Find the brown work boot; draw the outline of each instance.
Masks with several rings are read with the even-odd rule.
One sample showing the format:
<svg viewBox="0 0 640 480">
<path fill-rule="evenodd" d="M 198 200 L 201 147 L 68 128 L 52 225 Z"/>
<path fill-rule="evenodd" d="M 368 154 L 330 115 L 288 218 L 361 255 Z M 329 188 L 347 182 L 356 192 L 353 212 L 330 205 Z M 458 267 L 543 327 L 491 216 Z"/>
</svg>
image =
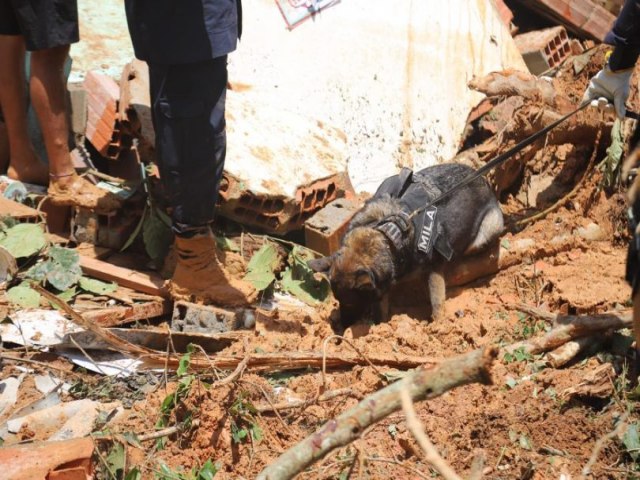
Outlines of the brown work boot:
<svg viewBox="0 0 640 480">
<path fill-rule="evenodd" d="M 190 238 L 176 236 L 175 244 L 177 253 L 177 263 L 169 288 L 172 296 L 177 300 L 197 301 L 230 307 L 248 305 L 256 300 L 258 292 L 251 284 L 233 277 L 220 261 L 218 255 L 216 241 L 212 233 L 198 234 Z"/>
<path fill-rule="evenodd" d="M 106 213 L 116 210 L 122 206 L 123 200 L 114 194 L 96 186 L 86 179 L 81 177 L 74 173 L 67 177 L 52 177 L 48 189 L 48 196 L 53 205 L 60 206 L 74 206 L 97 211 L 101 213 Z"/>
</svg>

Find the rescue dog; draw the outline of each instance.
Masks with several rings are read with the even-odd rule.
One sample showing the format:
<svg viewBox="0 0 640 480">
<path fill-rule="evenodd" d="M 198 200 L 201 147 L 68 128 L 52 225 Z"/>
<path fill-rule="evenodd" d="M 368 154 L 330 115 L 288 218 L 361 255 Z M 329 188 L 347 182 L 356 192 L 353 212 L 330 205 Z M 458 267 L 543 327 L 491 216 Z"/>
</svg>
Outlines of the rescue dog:
<svg viewBox="0 0 640 480">
<path fill-rule="evenodd" d="M 425 275 L 432 308 L 432 320 L 443 315 L 446 290 L 444 273 L 448 263 L 456 261 L 464 255 L 479 252 L 499 237 L 504 227 L 502 213 L 498 202 L 487 181 L 480 177 L 426 209 L 424 207 L 475 171 L 471 167 L 459 164 L 451 163 L 428 167 L 416 173 L 406 169 L 384 181 L 374 195 L 352 219 L 338 251 L 330 256 L 310 261 L 309 266 L 315 271 L 327 274 L 334 294 L 340 303 L 341 322 L 346 327 L 369 313 L 374 323 L 388 318 L 388 294 L 390 287 L 400 279 L 416 273 Z"/>
</svg>

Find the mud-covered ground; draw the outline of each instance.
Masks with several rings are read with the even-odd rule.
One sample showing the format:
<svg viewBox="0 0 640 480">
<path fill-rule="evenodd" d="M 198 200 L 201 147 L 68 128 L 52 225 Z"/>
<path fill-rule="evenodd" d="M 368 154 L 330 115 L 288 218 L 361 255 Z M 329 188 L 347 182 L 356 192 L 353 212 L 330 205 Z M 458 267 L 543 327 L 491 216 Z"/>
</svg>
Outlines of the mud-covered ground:
<svg viewBox="0 0 640 480">
<path fill-rule="evenodd" d="M 358 324 L 341 333 L 363 354 L 399 354 L 439 358 L 451 357 L 487 345 L 504 345 L 544 333 L 546 324 L 512 309 L 514 304 L 525 303 L 555 312 L 590 314 L 628 307 L 629 289 L 623 280 L 625 257 L 623 214 L 624 201 L 619 194 L 608 196 L 597 189 L 602 175 L 595 173 L 568 204 L 520 231 L 506 234 L 502 241 L 503 247 L 527 238 L 534 241 L 531 259 L 464 287 L 449 289 L 445 318 L 430 323 L 428 299 L 423 284 L 405 284 L 393 294 L 393 318 L 380 325 Z M 453 467 L 464 477 L 478 449 L 485 452 L 485 478 L 560 478 L 563 473 L 577 479 L 599 439 L 614 429 L 615 422 L 628 410 L 635 420 L 635 403 L 629 399 L 623 378 L 625 358 L 629 355 L 628 331 L 594 339 L 594 348 L 560 369 L 548 368 L 538 356 L 517 360 L 500 357 L 492 370 L 493 386 L 463 386 L 438 398 L 416 404 L 416 410 L 430 438 Z M 152 478 L 162 462 L 175 471 L 203 464 L 208 458 L 221 463 L 219 478 L 253 478 L 265 465 L 368 394 L 386 385 L 396 372 L 388 368 L 356 367 L 326 372 L 326 390 L 349 389 L 349 394 L 296 409 L 258 413 L 250 408 L 288 400 L 316 398 L 323 384 L 322 373 L 314 371 L 259 375 L 246 373 L 230 385 L 210 386 L 216 379 L 210 375 L 196 375 L 190 390 L 171 415 L 169 425 L 191 418 L 192 428 L 169 437 L 163 449 L 158 449 L 154 441 L 144 442 L 141 449 L 128 444 L 128 464 L 140 468 L 144 478 Z M 361 438 L 350 446 L 338 449 L 308 469 L 300 478 L 433 478 L 406 426 L 403 413 L 398 411 L 365 431 Z M 130 408 L 125 418 L 109 428 L 112 433 L 134 432 L 139 435 L 155 431 L 164 398 L 178 388 L 175 376 L 141 377 L 140 384 L 158 383 L 150 393 L 142 393 L 136 381 L 115 381 L 77 372 L 66 380 L 84 386 L 74 390 L 101 400 L 124 399 Z M 321 351 L 324 340 L 335 332 L 322 314 L 307 315 L 295 311 L 284 318 L 260 319 L 249 339 L 249 352 Z M 592 469 L 594 478 L 630 478 L 634 465 L 619 438 L 606 443 Z M 551 256 L 540 254 L 559 234 L 574 234 L 574 241 Z M 328 352 L 353 352 L 345 341 L 329 343 Z M 71 368 L 64 360 L 40 359 L 59 369 Z M 234 440 L 234 433 L 244 428 L 257 434 Z M 17 407 L 33 399 L 23 387 Z M 11 364 L 4 365 L 3 377 L 17 373 Z M 515 209 L 517 201 L 512 196 L 504 211 Z M 25 438 L 36 439 L 33 432 L 25 432 Z M 243 347 L 237 346 L 234 353 L 244 353 Z"/>
</svg>

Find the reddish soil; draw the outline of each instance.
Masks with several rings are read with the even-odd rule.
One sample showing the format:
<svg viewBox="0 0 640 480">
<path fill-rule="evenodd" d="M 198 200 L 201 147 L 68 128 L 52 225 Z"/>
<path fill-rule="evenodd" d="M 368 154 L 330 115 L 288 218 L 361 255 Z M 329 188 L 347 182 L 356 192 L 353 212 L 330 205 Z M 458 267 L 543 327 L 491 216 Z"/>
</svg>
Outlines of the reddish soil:
<svg viewBox="0 0 640 480">
<path fill-rule="evenodd" d="M 544 322 L 524 317 L 508 307 L 520 301 L 554 311 L 598 313 L 626 305 L 630 292 L 623 280 L 626 249 L 615 236 L 623 207 L 617 196 L 594 195 L 600 177 L 595 173 L 571 203 L 508 238 L 528 238 L 546 243 L 555 235 L 595 222 L 601 229 L 601 240 L 576 243 L 576 247 L 530 264 L 524 263 L 449 292 L 444 320 L 428 322 L 428 302 L 421 285 L 407 285 L 394 299 L 392 319 L 383 325 L 355 325 L 343 332 L 362 353 L 398 353 L 423 356 L 450 357 L 482 346 L 511 343 L 525 338 L 527 325 L 536 336 L 543 332 Z M 539 359 L 510 363 L 499 360 L 493 370 L 493 386 L 464 386 L 433 400 L 415 405 L 428 435 L 448 461 L 463 476 L 468 473 L 476 450 L 485 451 L 485 479 L 558 479 L 563 473 L 576 478 L 587 462 L 597 440 L 612 430 L 615 420 L 634 404 L 625 399 L 619 374 L 623 357 L 591 353 L 560 369 L 546 368 Z M 200 426 L 180 436 L 171 436 L 164 450 L 153 452 L 151 447 L 133 454 L 149 473 L 159 460 L 172 467 L 192 467 L 210 458 L 223 464 L 221 478 L 251 478 L 283 452 L 370 393 L 387 384 L 371 367 L 359 367 L 327 373 L 328 389 L 351 387 L 353 394 L 297 409 L 254 416 L 263 433 L 262 440 L 237 444 L 232 440 L 233 402 L 242 397 L 256 405 L 267 405 L 266 394 L 271 402 L 281 402 L 288 396 L 307 400 L 317 395 L 322 383 L 321 373 L 313 372 L 273 376 L 244 375 L 238 383 L 208 389 L 198 381 L 170 421 L 181 420 L 190 411 Z M 342 478 L 341 473 L 352 469 L 351 478 L 431 478 L 431 473 L 406 427 L 403 413 L 397 412 L 371 428 L 356 443 L 333 452 L 298 478 Z M 250 342 L 250 351 L 321 350 L 323 340 L 333 333 L 323 314 L 295 316 L 260 321 Z M 129 419 L 117 426 L 117 431 L 152 432 L 165 394 L 176 391 L 174 382 L 135 404 Z M 606 444 L 593 468 L 593 478 L 626 478 L 632 467 L 619 439 Z M 351 351 L 347 343 L 331 343 L 329 351 Z"/>
</svg>

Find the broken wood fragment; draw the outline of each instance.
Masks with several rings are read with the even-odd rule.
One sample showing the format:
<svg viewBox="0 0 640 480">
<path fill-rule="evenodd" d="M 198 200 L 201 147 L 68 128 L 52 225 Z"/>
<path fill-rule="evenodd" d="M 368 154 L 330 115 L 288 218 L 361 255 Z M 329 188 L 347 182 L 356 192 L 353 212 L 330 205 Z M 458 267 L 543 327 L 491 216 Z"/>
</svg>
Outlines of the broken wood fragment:
<svg viewBox="0 0 640 480">
<path fill-rule="evenodd" d="M 140 303 L 136 303 L 130 306 L 120 306 L 103 309 L 87 311 L 81 314 L 83 317 L 98 324 L 103 327 L 112 327 L 119 326 L 141 320 L 150 319 L 171 313 L 171 303 L 167 300 L 159 300 L 150 302 Z"/>
<path fill-rule="evenodd" d="M 327 401 L 338 397 L 351 395 L 354 393 L 352 388 L 347 387 L 329 391 L 328 391 L 314 398 L 307 400 L 296 400 L 274 404 L 266 405 L 254 405 L 257 411 L 261 413 L 264 413 L 305 407 L 314 403 Z"/>
<path fill-rule="evenodd" d="M 491 384 L 490 370 L 498 350 L 490 347 L 445 360 L 438 365 L 430 369 L 420 368 L 411 372 L 404 378 L 368 396 L 355 406 L 334 419 L 328 421 L 318 430 L 288 450 L 277 459 L 269 464 L 258 476 L 257 480 L 279 480 L 290 479 L 334 449 L 345 445 L 357 439 L 367 428 L 401 408 L 401 391 L 406 390 L 413 401 L 435 398 L 456 387 L 471 383 Z"/>
<path fill-rule="evenodd" d="M 558 348 L 566 343 L 580 338 L 603 333 L 609 330 L 614 330 L 632 327 L 632 313 L 626 312 L 619 314 L 609 313 L 594 315 L 583 315 L 579 316 L 573 315 L 558 315 L 530 306 L 521 304 L 513 307 L 517 310 L 535 317 L 554 322 L 554 327 L 544 335 L 508 346 L 504 350 L 509 353 L 521 349 L 525 352 L 534 355 Z"/>
<path fill-rule="evenodd" d="M 97 259 L 81 256 L 80 261 L 81 268 L 85 274 L 98 279 L 109 282 L 115 282 L 119 285 L 152 295 L 168 298 L 169 294 L 164 285 L 165 281 L 156 274 L 139 272 L 125 268 L 116 266 L 106 262 Z"/>
</svg>

